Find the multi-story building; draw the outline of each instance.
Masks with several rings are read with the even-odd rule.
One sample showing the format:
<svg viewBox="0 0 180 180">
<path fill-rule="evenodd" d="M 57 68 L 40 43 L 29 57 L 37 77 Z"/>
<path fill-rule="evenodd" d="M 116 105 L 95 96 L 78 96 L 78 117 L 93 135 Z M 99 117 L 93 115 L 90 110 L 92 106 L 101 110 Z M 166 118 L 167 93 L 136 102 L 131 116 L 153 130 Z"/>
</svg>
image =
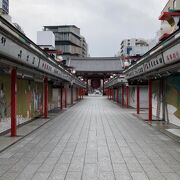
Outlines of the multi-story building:
<svg viewBox="0 0 180 180">
<path fill-rule="evenodd" d="M 12 19 L 10 15 L 9 14 L 9 0 L 0 0 L 0 16 L 7 20 L 9 23 L 12 23 Z"/>
<path fill-rule="evenodd" d="M 132 56 L 141 56 L 146 52 L 149 50 L 149 46 L 148 41 L 142 40 L 144 39 L 137 39 L 133 38 L 131 39 L 124 39 L 121 43 L 120 56 L 125 56 L 123 57 Z"/>
<path fill-rule="evenodd" d="M 0 14 L 9 14 L 9 0 L 0 0 Z"/>
<path fill-rule="evenodd" d="M 126 67 L 130 65 L 131 64 L 136 61 L 149 50 L 156 45 L 156 42 L 152 40 L 148 40 L 142 39 L 130 38 L 132 39 L 124 39 L 121 43 L 120 51 L 118 52 L 117 56 L 118 56 L 122 59 L 124 67 Z"/>
<path fill-rule="evenodd" d="M 44 31 L 51 31 L 54 33 L 55 37 L 55 47 L 57 50 L 61 50 L 63 53 L 63 55 L 62 55 L 64 59 L 67 59 L 71 57 L 81 57 L 83 56 L 82 51 L 81 40 L 80 29 L 77 27 L 73 25 L 64 25 L 60 26 L 44 26 Z"/>
<path fill-rule="evenodd" d="M 161 19 L 161 27 L 159 33 L 159 40 L 161 41 L 168 37 L 171 34 L 175 31 L 180 28 L 180 1 L 178 0 L 169 0 L 162 11 L 160 16 L 159 19 L 160 21 Z"/>
<path fill-rule="evenodd" d="M 88 55 L 88 45 L 85 38 L 82 36 L 81 37 L 81 57 L 87 57 Z"/>
</svg>

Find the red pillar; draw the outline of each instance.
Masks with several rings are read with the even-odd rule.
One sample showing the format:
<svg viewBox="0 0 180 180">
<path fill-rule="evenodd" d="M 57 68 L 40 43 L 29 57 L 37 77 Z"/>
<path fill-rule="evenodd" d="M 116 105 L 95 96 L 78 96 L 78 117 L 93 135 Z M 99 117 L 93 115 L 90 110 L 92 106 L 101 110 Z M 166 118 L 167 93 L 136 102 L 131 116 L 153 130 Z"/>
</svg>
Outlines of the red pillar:
<svg viewBox="0 0 180 180">
<path fill-rule="evenodd" d="M 63 88 L 61 86 L 60 91 L 60 110 L 63 110 Z"/>
<path fill-rule="evenodd" d="M 64 88 L 64 92 L 65 100 L 65 108 L 67 108 L 67 90 L 68 89 Z"/>
<path fill-rule="evenodd" d="M 16 85 L 17 77 L 17 73 L 15 68 L 13 68 L 11 72 L 11 134 L 12 138 L 14 136 L 16 136 Z"/>
<path fill-rule="evenodd" d="M 122 87 L 122 108 L 124 105 L 124 85 L 122 85 L 121 89 Z"/>
<path fill-rule="evenodd" d="M 118 92 L 118 88 L 117 87 L 117 92 L 116 97 L 117 95 L 116 100 L 118 104 L 118 96 L 119 96 Z"/>
<path fill-rule="evenodd" d="M 87 77 L 86 84 L 86 95 L 88 95 L 89 89 L 88 83 L 88 79 Z"/>
<path fill-rule="evenodd" d="M 149 80 L 148 83 L 148 97 L 149 107 L 148 111 L 149 109 L 149 123 L 153 122 L 152 121 L 152 80 Z"/>
<path fill-rule="evenodd" d="M 110 99 L 109 97 L 110 101 L 112 97 L 112 89 L 109 90 L 110 95 Z"/>
<path fill-rule="evenodd" d="M 83 100 L 83 88 L 81 88 L 81 94 Z"/>
<path fill-rule="evenodd" d="M 130 107 L 129 106 L 129 86 L 126 86 L 126 108 Z"/>
<path fill-rule="evenodd" d="M 137 93 L 136 97 L 137 99 L 136 98 L 137 104 L 137 114 L 141 113 L 140 112 L 140 89 L 139 85 L 137 85 L 137 89 L 136 93 Z"/>
<path fill-rule="evenodd" d="M 74 99 L 73 94 L 73 89 L 74 91 L 73 86 L 72 84 L 71 89 L 71 105 L 73 105 Z"/>
<path fill-rule="evenodd" d="M 104 85 L 105 81 L 103 77 L 103 97 L 105 94 L 105 90 Z"/>
<path fill-rule="evenodd" d="M 113 87 L 111 90 L 111 100 L 113 100 Z"/>
<path fill-rule="evenodd" d="M 116 94 L 116 90 L 114 89 L 113 89 L 113 101 L 116 101 L 116 96 L 115 98 Z"/>
<path fill-rule="evenodd" d="M 111 89 L 111 100 L 113 100 L 113 89 Z"/>
<path fill-rule="evenodd" d="M 78 102 L 78 88 L 76 88 L 76 99 Z"/>
<path fill-rule="evenodd" d="M 82 91 L 81 95 L 82 93 L 82 100 L 83 98 L 84 89 L 82 87 L 81 91 Z"/>
<path fill-rule="evenodd" d="M 48 116 L 48 79 L 46 76 L 44 79 L 44 118 L 47 118 Z"/>
<path fill-rule="evenodd" d="M 78 89 L 79 98 L 81 101 L 81 91 L 80 90 L 81 88 Z"/>
<path fill-rule="evenodd" d="M 81 88 L 79 88 L 79 97 L 81 101 Z"/>
</svg>

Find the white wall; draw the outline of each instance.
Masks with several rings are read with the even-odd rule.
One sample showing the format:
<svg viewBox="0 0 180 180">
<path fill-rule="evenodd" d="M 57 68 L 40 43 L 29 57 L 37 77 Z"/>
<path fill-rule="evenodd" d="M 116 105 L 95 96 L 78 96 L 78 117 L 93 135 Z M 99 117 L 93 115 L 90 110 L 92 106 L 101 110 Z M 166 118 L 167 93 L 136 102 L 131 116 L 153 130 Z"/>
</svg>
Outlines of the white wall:
<svg viewBox="0 0 180 180">
<path fill-rule="evenodd" d="M 77 95 L 76 96 L 77 91 L 76 93 L 76 87 L 73 87 L 73 100 L 75 103 Z"/>
<path fill-rule="evenodd" d="M 54 103 L 54 108 L 60 107 L 60 89 L 58 88 L 53 88 L 52 102 L 53 105 Z"/>
<path fill-rule="evenodd" d="M 67 88 L 67 104 L 70 105 L 71 103 L 71 87 L 70 89 L 68 85 Z"/>
<path fill-rule="evenodd" d="M 148 87 L 146 86 L 140 86 L 140 108 L 148 108 Z M 136 107 L 137 91 L 136 86 L 130 86 L 129 89 L 129 106 L 136 108 Z M 126 103 L 126 98 L 125 101 Z"/>
<path fill-rule="evenodd" d="M 48 31 L 38 31 L 37 34 L 37 45 L 42 45 L 47 46 L 45 45 L 52 46 L 54 49 L 55 47 L 55 37 L 53 33 L 54 32 Z"/>
</svg>

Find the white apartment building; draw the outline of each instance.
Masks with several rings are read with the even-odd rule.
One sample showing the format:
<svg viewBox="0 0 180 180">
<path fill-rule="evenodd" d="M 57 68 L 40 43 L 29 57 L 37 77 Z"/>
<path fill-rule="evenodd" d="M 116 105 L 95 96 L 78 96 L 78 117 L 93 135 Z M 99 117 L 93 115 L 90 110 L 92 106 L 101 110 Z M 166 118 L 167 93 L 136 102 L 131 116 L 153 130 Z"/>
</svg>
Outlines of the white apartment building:
<svg viewBox="0 0 180 180">
<path fill-rule="evenodd" d="M 121 46 L 119 55 L 124 57 L 135 56 L 141 56 L 147 52 L 150 48 L 150 41 L 142 39 L 139 39 L 133 38 L 131 39 L 125 39 L 121 42 Z"/>
<path fill-rule="evenodd" d="M 150 40 L 146 40 L 141 38 L 137 39 L 138 38 L 133 38 L 129 39 L 124 39 L 121 43 L 120 47 L 120 51 L 118 52 L 116 56 L 120 57 L 122 61 L 124 68 L 128 67 L 130 65 L 134 62 L 135 62 L 148 51 L 152 48 L 157 44 L 157 41 L 154 39 Z"/>
</svg>

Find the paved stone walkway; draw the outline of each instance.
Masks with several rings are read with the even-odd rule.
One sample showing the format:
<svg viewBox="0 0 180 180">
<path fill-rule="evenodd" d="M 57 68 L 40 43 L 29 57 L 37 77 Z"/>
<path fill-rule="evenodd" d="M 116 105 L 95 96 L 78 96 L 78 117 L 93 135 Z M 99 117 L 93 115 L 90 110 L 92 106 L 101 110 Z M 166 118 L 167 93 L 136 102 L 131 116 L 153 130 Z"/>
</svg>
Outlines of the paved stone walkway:
<svg viewBox="0 0 180 180">
<path fill-rule="evenodd" d="M 103 97 L 90 97 L 85 99 L 42 127 L 30 135 L 26 137 L 2 153 L 0 155 L 0 180 L 31 180 L 44 180 L 48 179 L 55 180 L 128 180 L 132 179 L 137 180 L 144 180 L 148 179 L 155 180 L 164 180 L 162 179 L 176 180 L 180 180 L 180 144 L 175 142 L 165 135 L 150 127 L 145 123 L 137 119 L 131 115 L 131 110 L 122 109 L 118 106 L 109 101 Z"/>
</svg>

